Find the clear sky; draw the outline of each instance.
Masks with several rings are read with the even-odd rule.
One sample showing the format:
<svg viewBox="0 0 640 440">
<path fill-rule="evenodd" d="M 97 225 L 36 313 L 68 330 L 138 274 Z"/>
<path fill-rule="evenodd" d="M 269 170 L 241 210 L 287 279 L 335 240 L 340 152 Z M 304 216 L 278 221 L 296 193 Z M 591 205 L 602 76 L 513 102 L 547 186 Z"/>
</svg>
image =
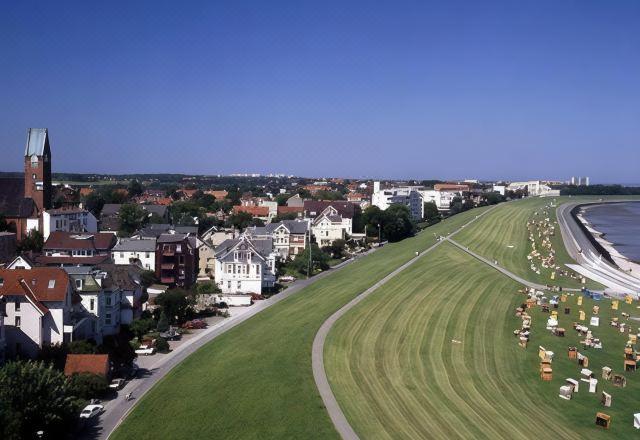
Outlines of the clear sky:
<svg viewBox="0 0 640 440">
<path fill-rule="evenodd" d="M 244 172 L 280 172 L 294 175 L 397 178 L 490 179 L 568 178 L 572 175 L 590 175 L 593 182 L 640 182 L 640 1 L 406 1 L 217 1 L 35 2 L 21 0 L 0 2 L 0 171 L 20 171 L 27 127 L 49 127 L 54 171 L 119 173 L 140 172 L 171 172 L 210 174 Z"/>
</svg>

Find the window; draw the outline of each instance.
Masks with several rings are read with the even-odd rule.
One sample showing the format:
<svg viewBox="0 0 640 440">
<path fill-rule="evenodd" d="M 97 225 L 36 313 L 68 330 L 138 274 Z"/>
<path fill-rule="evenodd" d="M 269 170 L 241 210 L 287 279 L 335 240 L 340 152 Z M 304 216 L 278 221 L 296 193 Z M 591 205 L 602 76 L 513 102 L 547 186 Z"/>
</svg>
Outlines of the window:
<svg viewBox="0 0 640 440">
<path fill-rule="evenodd" d="M 112 300 L 111 296 L 106 296 L 105 299 L 105 303 L 107 306 L 111 306 L 112 302 Z"/>
<path fill-rule="evenodd" d="M 146 259 L 150 258 L 150 253 L 148 252 L 145 253 L 145 258 L 148 258 Z"/>
<path fill-rule="evenodd" d="M 80 279 L 76 279 L 75 282 L 76 288 L 78 289 L 82 289 L 82 280 Z"/>
<path fill-rule="evenodd" d="M 240 290 L 241 288 L 241 281 L 237 281 L 237 289 Z"/>
<path fill-rule="evenodd" d="M 227 288 L 230 289 L 231 289 L 231 281 L 228 281 L 227 284 Z"/>
<path fill-rule="evenodd" d="M 120 258 L 124 258 L 124 252 L 120 252 Z"/>
<path fill-rule="evenodd" d="M 94 311 L 95 307 L 95 299 L 91 298 L 90 301 L 90 311 Z"/>
<path fill-rule="evenodd" d="M 20 304 L 21 306 L 20 299 L 18 298 L 16 298 L 15 303 L 15 311 L 18 312 L 20 311 Z"/>
<path fill-rule="evenodd" d="M 15 316 L 15 326 L 16 328 L 20 328 L 21 324 L 21 317 L 19 316 Z"/>
<path fill-rule="evenodd" d="M 32 179 L 35 180 L 36 178 L 36 174 L 34 174 L 36 173 L 32 174 Z"/>
<path fill-rule="evenodd" d="M 105 324 L 110 325 L 111 323 L 111 313 L 106 313 L 105 316 Z"/>
</svg>

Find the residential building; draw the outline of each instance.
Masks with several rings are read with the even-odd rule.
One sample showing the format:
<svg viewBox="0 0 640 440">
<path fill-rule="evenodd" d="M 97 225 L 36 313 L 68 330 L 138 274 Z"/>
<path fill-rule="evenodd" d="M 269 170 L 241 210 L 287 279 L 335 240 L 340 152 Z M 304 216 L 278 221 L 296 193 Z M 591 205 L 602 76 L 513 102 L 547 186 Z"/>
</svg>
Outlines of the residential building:
<svg viewBox="0 0 640 440">
<path fill-rule="evenodd" d="M 29 270 L 36 266 L 35 262 L 30 255 L 24 253 L 18 256 L 7 265 L 5 269 L 20 270 Z"/>
<path fill-rule="evenodd" d="M 90 233 L 94 233 L 98 232 L 98 227 L 97 220 L 93 214 L 86 210 L 75 208 L 71 209 L 57 209 L 47 210 L 43 212 L 42 217 L 43 228 L 42 229 L 44 239 L 46 240 L 52 232 L 58 231 L 80 233 L 85 232 Z"/>
<path fill-rule="evenodd" d="M 195 284 L 198 265 L 197 239 L 183 234 L 163 234 L 158 237 L 156 244 L 156 263 L 155 267 L 156 275 L 161 282 L 168 285 L 188 288 Z"/>
<path fill-rule="evenodd" d="M 7 347 L 7 355 L 11 357 L 18 355 L 35 358 L 42 347 L 80 339 L 87 339 L 93 337 L 91 321 L 91 317 L 81 313 L 74 313 L 72 299 L 73 289 L 68 275 L 63 269 L 35 267 L 30 270 L 16 270 L 0 269 L 0 299 L 5 300 L 5 336 Z"/>
<path fill-rule="evenodd" d="M 121 325 L 127 325 L 140 315 L 142 309 L 143 289 L 141 281 L 141 275 L 142 269 L 134 265 L 117 265 L 108 263 L 89 267 L 72 267 L 66 268 L 73 283 L 75 292 L 81 297 L 81 303 L 77 308 L 95 318 L 94 332 L 96 341 L 100 344 L 105 336 L 117 334 L 121 331 Z"/>
<path fill-rule="evenodd" d="M 530 181 L 512 182 L 507 186 L 507 190 L 512 191 L 518 191 L 516 190 L 526 191 L 529 196 L 560 196 L 560 190 L 553 190 L 552 188 L 538 180 L 539 181 Z"/>
<path fill-rule="evenodd" d="M 343 219 L 334 208 L 328 207 L 323 213 L 314 219 L 311 224 L 311 230 L 318 246 L 323 247 L 331 245 L 335 240 L 344 240 L 346 237 L 345 229 L 343 225 Z"/>
<path fill-rule="evenodd" d="M 247 229 L 246 234 L 253 238 L 262 239 L 271 238 L 275 251 L 281 259 L 294 258 L 303 252 L 306 246 L 307 238 L 307 234 L 309 230 L 309 222 L 302 220 L 285 220 L 275 223 L 270 223 L 263 227 L 253 227 Z M 343 227 L 341 222 L 340 227 Z"/>
<path fill-rule="evenodd" d="M 41 230 L 41 212 L 52 207 L 51 153 L 47 128 L 29 128 L 27 135 L 27 141 L 24 153 L 24 178 L 0 177 L 0 211 L 9 225 L 14 228 L 18 241 L 22 240 L 31 229 Z"/>
<path fill-rule="evenodd" d="M 43 255 L 35 258 L 38 264 L 51 266 L 80 265 L 92 265 L 104 262 L 109 260 L 111 256 L 111 250 L 117 242 L 116 237 L 110 233 L 77 233 L 57 231 L 50 234 L 43 247 Z"/>
<path fill-rule="evenodd" d="M 327 208 L 331 207 L 332 209 L 328 211 L 329 215 L 339 215 L 341 218 L 342 226 L 346 234 L 351 235 L 353 232 L 353 219 L 356 214 L 357 206 L 352 203 L 345 201 L 317 201 L 309 200 L 304 202 L 304 215 L 306 219 L 314 220 L 326 212 Z"/>
<path fill-rule="evenodd" d="M 155 263 L 156 259 L 155 252 L 157 239 L 152 238 L 150 239 L 120 239 L 111 251 L 111 258 L 116 265 L 127 265 L 132 264 L 137 265 L 147 270 L 155 271 Z"/>
<path fill-rule="evenodd" d="M 0 232 L 0 265 L 8 263 L 14 259 L 16 255 L 17 242 L 15 233 L 7 232 Z"/>
<path fill-rule="evenodd" d="M 386 210 L 390 206 L 394 204 L 400 204 L 408 207 L 414 220 L 419 221 L 424 217 L 424 201 L 423 188 L 419 186 L 404 186 L 381 189 L 379 181 L 374 182 L 374 190 L 372 195 L 371 204 L 378 207 L 382 210 Z"/>
<path fill-rule="evenodd" d="M 257 218 L 267 223 L 270 219 L 270 208 L 266 206 L 243 206 L 233 206 L 233 213 L 235 214 L 244 213 L 249 213 L 252 217 Z"/>
<path fill-rule="evenodd" d="M 295 194 L 286 201 L 286 205 L 289 207 L 298 207 L 296 208 L 304 207 L 304 201 L 300 195 L 299 194 Z"/>
<path fill-rule="evenodd" d="M 304 207 L 302 206 L 297 207 L 295 206 L 289 207 L 291 206 L 278 206 L 277 209 L 277 216 L 281 217 L 283 216 L 294 215 L 298 218 L 302 218 L 304 213 Z"/>
<path fill-rule="evenodd" d="M 496 192 L 503 196 L 505 195 L 506 187 L 505 185 L 493 185 L 492 188 L 493 192 Z"/>
<path fill-rule="evenodd" d="M 215 251 L 215 280 L 222 292 L 227 294 L 244 293 L 262 293 L 264 289 L 272 288 L 275 284 L 276 274 L 275 262 L 278 254 L 273 251 L 272 238 L 262 239 L 253 239 L 243 235 L 240 238 L 227 240 L 217 247 Z"/>
<path fill-rule="evenodd" d="M 215 226 L 204 232 L 198 240 L 198 247 L 199 263 L 198 278 L 214 278 L 215 274 L 215 248 L 226 240 L 235 238 L 236 234 L 236 231 L 232 229 L 221 229 Z"/>
</svg>

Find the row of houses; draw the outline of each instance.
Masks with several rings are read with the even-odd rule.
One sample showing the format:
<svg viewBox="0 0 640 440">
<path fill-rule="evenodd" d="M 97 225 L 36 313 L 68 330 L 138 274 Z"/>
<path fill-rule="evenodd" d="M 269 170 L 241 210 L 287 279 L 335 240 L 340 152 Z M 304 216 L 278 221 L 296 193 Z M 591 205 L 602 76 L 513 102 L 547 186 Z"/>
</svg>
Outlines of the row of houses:
<svg viewBox="0 0 640 440">
<path fill-rule="evenodd" d="M 34 358 L 44 346 L 66 343 L 76 340 L 92 340 L 100 344 L 106 336 L 120 333 L 120 325 L 129 324 L 142 312 L 144 300 L 139 267 L 131 265 L 121 266 L 110 264 L 66 268 L 42 267 L 33 266 L 22 257 L 18 257 L 6 269 L 0 269 L 0 362 L 6 357 L 20 356 Z"/>
</svg>

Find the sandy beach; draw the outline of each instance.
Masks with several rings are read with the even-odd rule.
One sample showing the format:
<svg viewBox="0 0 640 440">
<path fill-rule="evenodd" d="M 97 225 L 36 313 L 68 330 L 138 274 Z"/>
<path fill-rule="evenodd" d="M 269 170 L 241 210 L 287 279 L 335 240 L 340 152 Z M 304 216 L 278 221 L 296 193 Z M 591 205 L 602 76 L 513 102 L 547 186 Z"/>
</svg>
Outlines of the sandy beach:
<svg viewBox="0 0 640 440">
<path fill-rule="evenodd" d="M 640 279 L 640 264 L 630 260 L 618 251 L 613 244 L 605 239 L 605 235 L 601 232 L 593 228 L 593 227 L 586 219 L 583 215 L 584 209 L 583 207 L 577 215 L 577 218 L 581 221 L 588 231 L 592 234 L 594 238 L 604 249 L 610 253 L 611 257 L 618 267 L 636 278 Z"/>
</svg>

